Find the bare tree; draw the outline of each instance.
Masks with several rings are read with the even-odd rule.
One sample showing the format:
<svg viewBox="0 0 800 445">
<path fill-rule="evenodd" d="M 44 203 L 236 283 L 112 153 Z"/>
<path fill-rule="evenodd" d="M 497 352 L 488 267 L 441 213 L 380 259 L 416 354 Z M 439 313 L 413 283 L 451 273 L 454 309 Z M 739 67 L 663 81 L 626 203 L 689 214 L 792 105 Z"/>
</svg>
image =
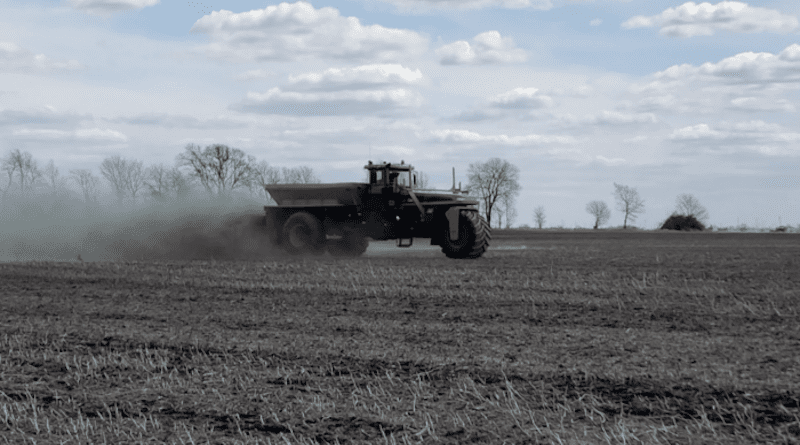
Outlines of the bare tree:
<svg viewBox="0 0 800 445">
<path fill-rule="evenodd" d="M 258 189 L 258 194 L 264 194 L 269 202 L 271 198 L 265 187 L 271 184 L 277 184 L 281 182 L 281 171 L 277 168 L 270 166 L 268 162 L 263 160 L 256 163 L 252 166 L 253 170 L 253 177 L 252 186 Z"/>
<path fill-rule="evenodd" d="M 534 219 L 538 229 L 542 229 L 546 219 L 545 212 L 543 206 L 539 206 L 534 209 Z"/>
<path fill-rule="evenodd" d="M 101 164 L 100 171 L 103 176 L 111 185 L 119 201 L 121 202 L 128 197 L 135 201 L 137 195 L 145 186 L 147 174 L 142 161 L 125 159 L 118 155 L 114 155 L 103 160 Z"/>
<path fill-rule="evenodd" d="M 168 199 L 171 187 L 170 188 L 169 168 L 162 163 L 161 164 L 153 165 L 146 169 L 147 179 L 145 185 L 149 191 L 150 196 L 155 199 L 161 201 Z"/>
<path fill-rule="evenodd" d="M 284 167 L 282 170 L 282 182 L 288 184 L 305 184 L 320 183 L 321 181 L 316 176 L 313 171 L 313 169 L 307 166 L 299 166 L 301 167 L 289 168 Z"/>
<path fill-rule="evenodd" d="M 708 213 L 704 206 L 702 206 L 697 198 L 690 194 L 682 194 L 677 197 L 676 204 L 676 212 L 685 216 L 693 216 L 698 220 L 705 223 L 708 219 Z"/>
<path fill-rule="evenodd" d="M 491 227 L 491 219 L 496 207 L 504 202 L 510 207 L 520 191 L 519 178 L 519 168 L 505 160 L 498 158 L 493 158 L 484 163 L 470 164 L 468 173 L 469 189 L 479 197 L 487 222 Z"/>
<path fill-rule="evenodd" d="M 82 169 L 78 169 L 76 170 L 70 170 L 70 178 L 79 186 L 84 197 L 84 201 L 88 204 L 97 204 L 97 188 L 100 180 L 95 176 L 94 176 L 90 170 Z"/>
<path fill-rule="evenodd" d="M 505 223 L 504 227 L 507 229 L 511 228 L 517 217 L 518 213 L 514 204 L 514 197 L 503 197 L 500 201 L 499 206 L 502 210 L 502 213 L 505 219 Z M 502 224 L 499 224 L 498 227 L 502 226 Z"/>
<path fill-rule="evenodd" d="M 238 149 L 219 144 L 210 145 L 204 149 L 194 144 L 188 144 L 183 153 L 179 154 L 177 159 L 180 166 L 190 167 L 189 174 L 197 179 L 209 193 L 213 193 L 221 196 L 243 187 L 250 187 L 253 177 L 253 171 L 252 167 L 256 162 L 255 158 Z"/>
<path fill-rule="evenodd" d="M 55 165 L 53 160 L 51 159 L 47 164 L 44 170 L 43 175 L 45 181 L 52 194 L 56 194 L 61 187 L 63 186 L 64 182 L 63 178 L 60 175 L 60 171 Z"/>
<path fill-rule="evenodd" d="M 610 209 L 604 201 L 590 201 L 586 207 L 586 211 L 592 215 L 595 219 L 595 221 L 593 229 L 598 229 L 598 227 L 603 225 L 607 223 L 610 217 Z"/>
<path fill-rule="evenodd" d="M 42 177 L 42 172 L 38 169 L 38 164 L 29 152 L 22 152 L 18 149 L 10 152 L 0 163 L 0 167 L 8 176 L 9 182 L 6 191 L 10 189 L 15 182 L 18 182 L 20 192 L 24 193 L 32 188 L 36 181 Z"/>
<path fill-rule="evenodd" d="M 637 189 L 627 186 L 621 185 L 614 183 L 615 191 L 614 193 L 617 204 L 617 209 L 624 213 L 625 217 L 624 221 L 623 228 L 627 228 L 627 224 L 628 220 L 634 223 L 638 215 L 644 212 L 644 202 L 639 195 Z"/>
</svg>

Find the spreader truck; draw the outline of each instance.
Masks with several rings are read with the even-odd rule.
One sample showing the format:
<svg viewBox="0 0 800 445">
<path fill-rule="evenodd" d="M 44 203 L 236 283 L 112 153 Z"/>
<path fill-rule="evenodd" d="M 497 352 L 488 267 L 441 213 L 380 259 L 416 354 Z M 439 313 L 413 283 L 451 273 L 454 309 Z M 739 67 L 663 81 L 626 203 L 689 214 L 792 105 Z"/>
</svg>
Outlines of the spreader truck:
<svg viewBox="0 0 800 445">
<path fill-rule="evenodd" d="M 397 240 L 397 247 L 411 247 L 414 238 L 430 238 L 430 245 L 439 245 L 447 258 L 472 259 L 480 257 L 487 249 L 491 235 L 490 228 L 478 211 L 478 201 L 454 186 L 448 191 L 421 189 L 417 187 L 418 177 L 412 166 L 404 163 L 370 163 L 365 166 L 370 180 L 366 183 L 296 184 L 274 184 L 265 187 L 278 206 L 265 206 L 265 223 L 270 228 L 273 243 L 291 254 L 320 254 L 327 250 L 333 256 L 359 256 L 367 249 L 369 240 Z"/>
</svg>

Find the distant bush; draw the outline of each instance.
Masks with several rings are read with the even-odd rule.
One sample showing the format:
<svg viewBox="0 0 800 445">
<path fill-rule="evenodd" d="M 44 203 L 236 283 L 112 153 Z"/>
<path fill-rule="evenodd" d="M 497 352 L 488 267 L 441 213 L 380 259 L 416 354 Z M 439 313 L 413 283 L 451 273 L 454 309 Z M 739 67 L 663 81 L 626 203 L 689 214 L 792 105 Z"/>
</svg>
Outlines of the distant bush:
<svg viewBox="0 0 800 445">
<path fill-rule="evenodd" d="M 661 227 L 662 230 L 678 230 L 689 231 L 696 230 L 701 231 L 705 230 L 705 226 L 692 215 L 687 216 L 683 215 L 672 215 L 665 221 Z"/>
<path fill-rule="evenodd" d="M 780 226 L 776 228 L 771 232 L 787 232 L 788 228 L 785 226 Z"/>
</svg>

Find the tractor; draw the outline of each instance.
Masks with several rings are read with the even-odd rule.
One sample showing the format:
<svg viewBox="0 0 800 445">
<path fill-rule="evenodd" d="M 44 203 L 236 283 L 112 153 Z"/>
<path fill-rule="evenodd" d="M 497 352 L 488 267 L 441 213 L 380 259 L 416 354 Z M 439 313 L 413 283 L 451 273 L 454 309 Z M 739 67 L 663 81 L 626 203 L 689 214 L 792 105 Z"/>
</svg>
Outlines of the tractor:
<svg viewBox="0 0 800 445">
<path fill-rule="evenodd" d="M 364 167 L 368 172 L 368 183 L 294 184 L 276 184 L 264 186 L 278 206 L 265 206 L 265 225 L 270 228 L 271 242 L 291 254 L 321 254 L 325 251 L 335 257 L 355 257 L 365 253 L 370 240 L 397 240 L 397 247 L 411 247 L 415 238 L 430 238 L 430 245 L 438 245 L 448 258 L 473 259 L 482 256 L 487 249 L 491 235 L 490 228 L 478 210 L 478 201 L 454 186 L 450 191 L 426 190 L 417 187 L 418 177 L 412 166 L 404 163 L 369 163 Z"/>
</svg>

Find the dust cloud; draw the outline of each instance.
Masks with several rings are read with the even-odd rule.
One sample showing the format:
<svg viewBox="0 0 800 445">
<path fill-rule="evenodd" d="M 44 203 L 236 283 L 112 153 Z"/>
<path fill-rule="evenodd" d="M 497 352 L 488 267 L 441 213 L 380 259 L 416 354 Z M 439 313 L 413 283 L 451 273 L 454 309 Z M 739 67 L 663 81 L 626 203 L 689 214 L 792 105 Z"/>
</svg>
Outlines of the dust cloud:
<svg viewBox="0 0 800 445">
<path fill-rule="evenodd" d="M 152 203 L 133 205 L 88 205 L 65 196 L 37 196 L 28 199 L 18 198 L 4 200 L 0 205 L 0 261 L 47 261 L 184 260 L 202 259 L 207 260 L 261 259 L 276 256 L 279 251 L 269 243 L 271 227 L 265 226 L 263 204 L 251 198 L 243 197 L 214 200 L 199 196 L 169 203 Z"/>
</svg>

